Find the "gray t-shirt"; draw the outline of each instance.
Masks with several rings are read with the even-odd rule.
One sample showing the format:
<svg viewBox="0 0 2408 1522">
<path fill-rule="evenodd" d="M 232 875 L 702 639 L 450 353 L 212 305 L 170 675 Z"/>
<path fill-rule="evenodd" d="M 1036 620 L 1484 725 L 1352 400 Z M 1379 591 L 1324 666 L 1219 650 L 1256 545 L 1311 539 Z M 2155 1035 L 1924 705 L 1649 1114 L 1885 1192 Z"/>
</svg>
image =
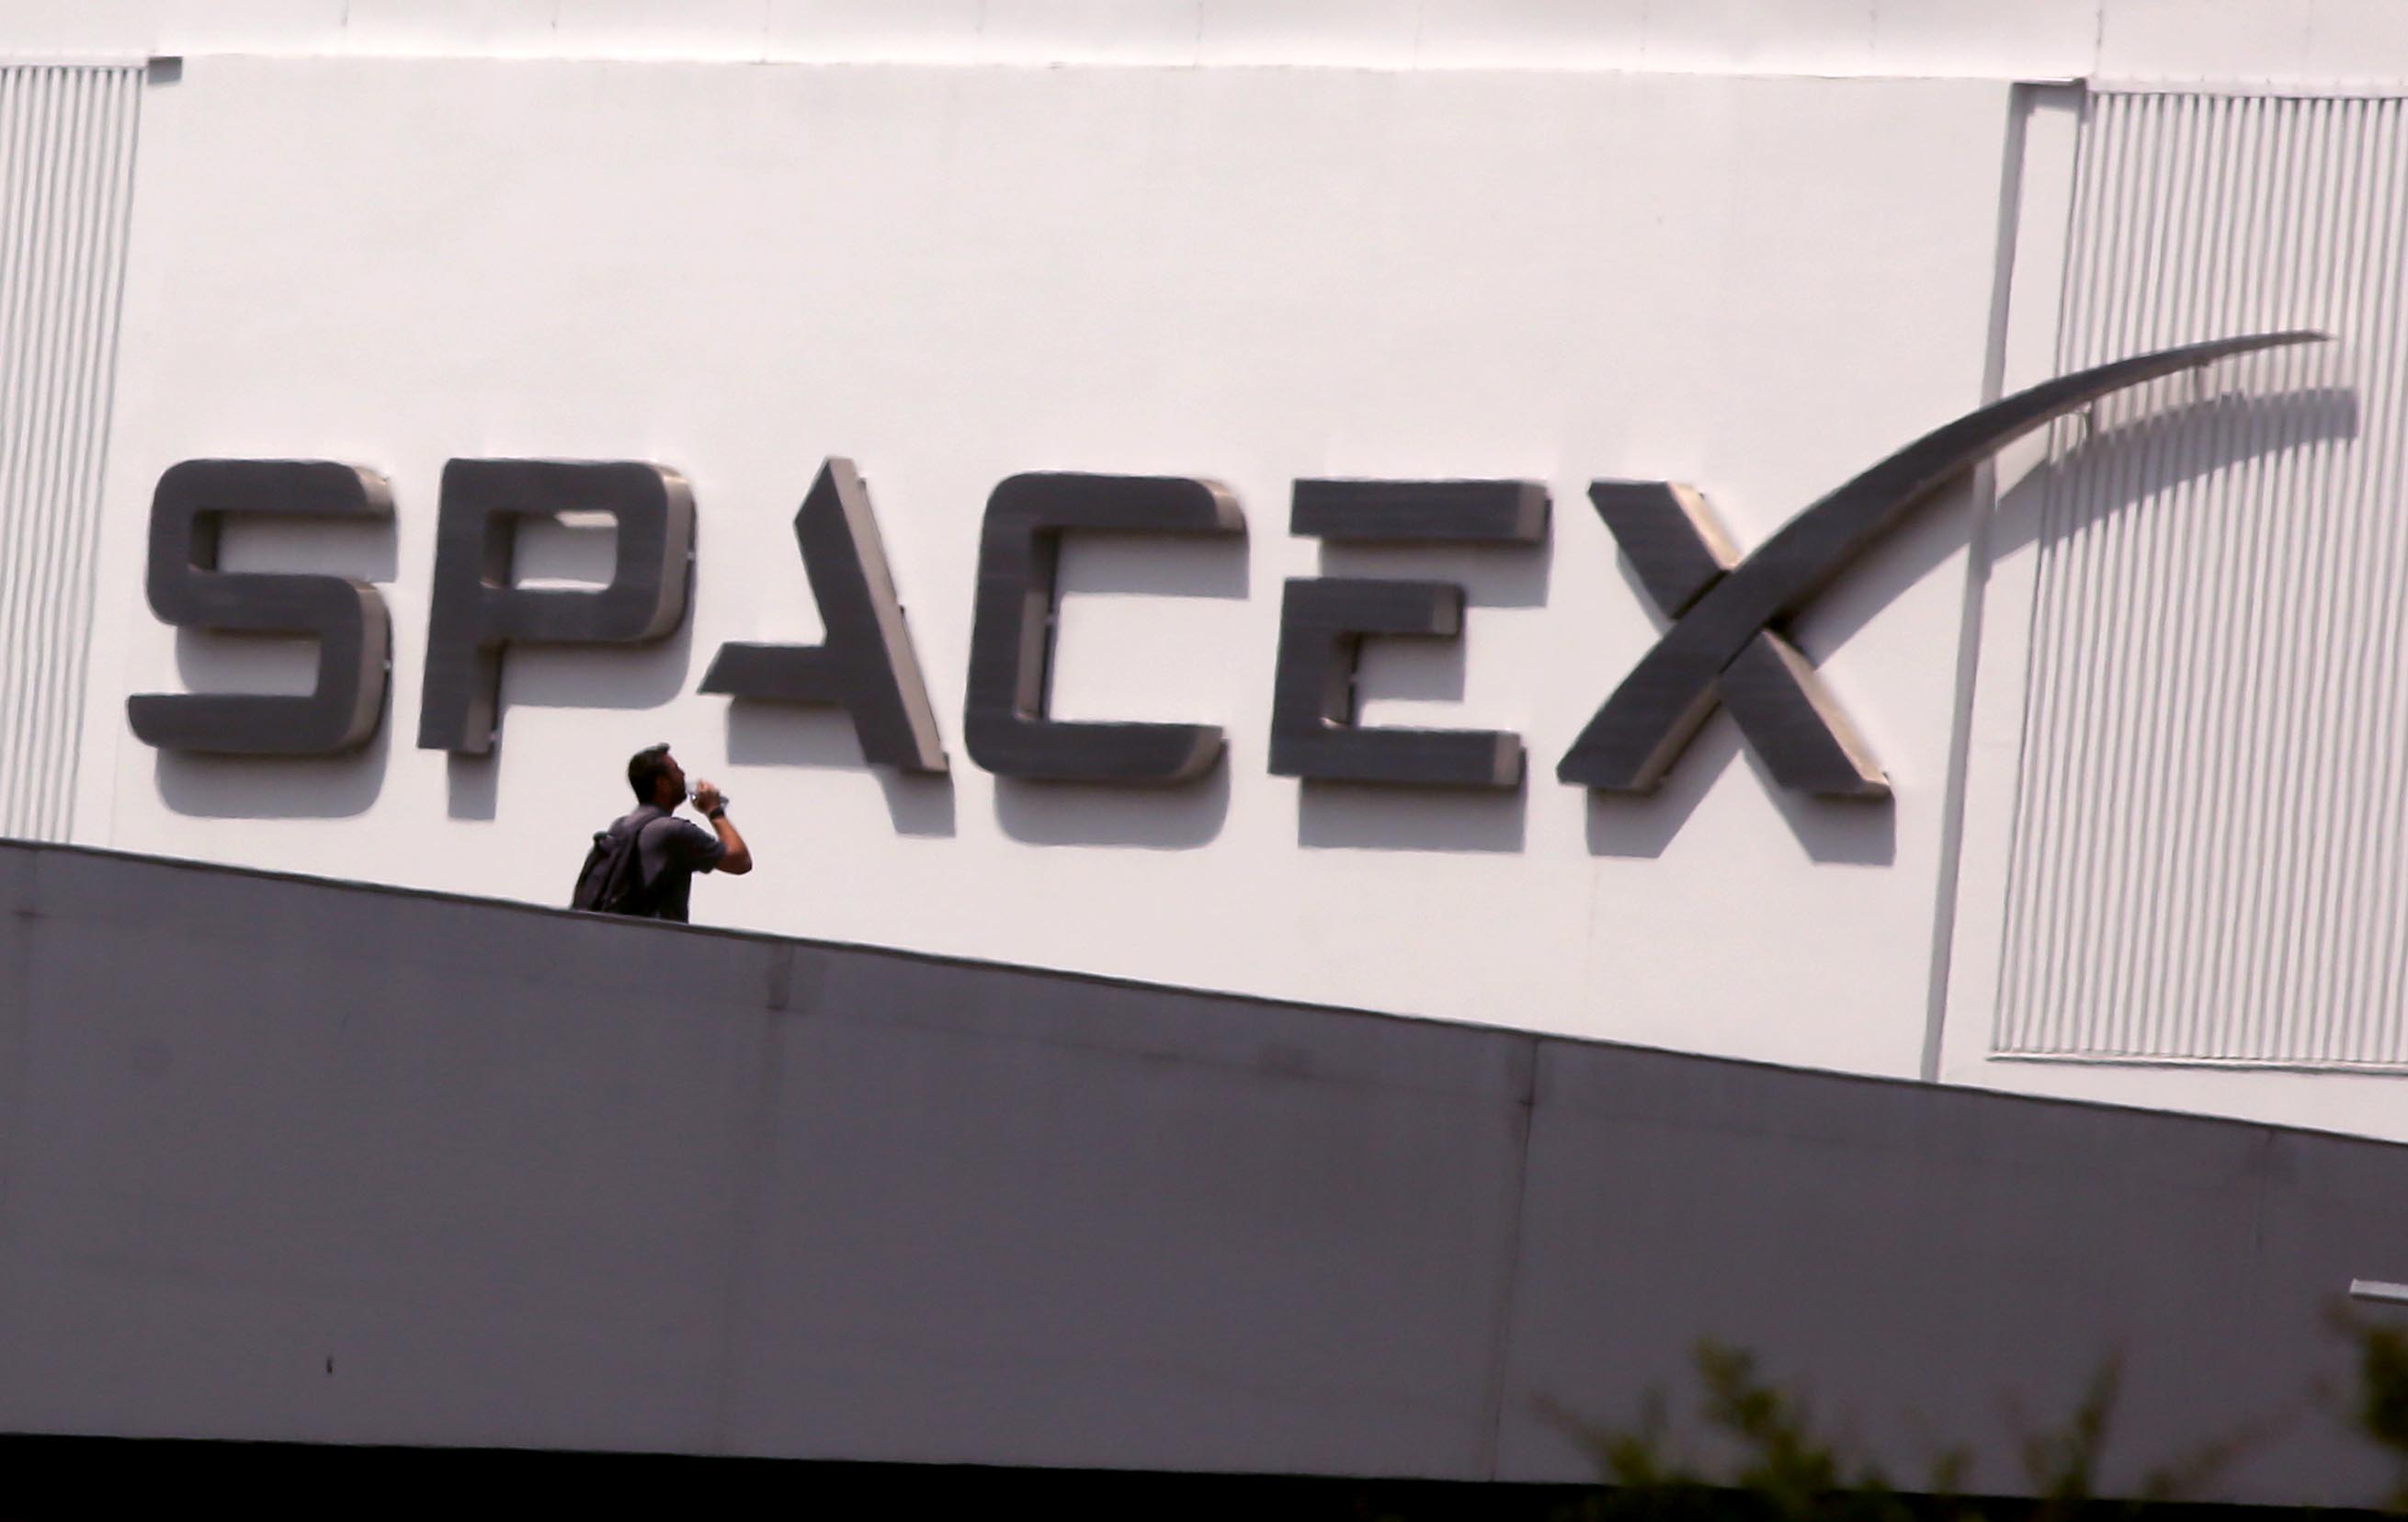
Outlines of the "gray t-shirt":
<svg viewBox="0 0 2408 1522">
<path fill-rule="evenodd" d="M 646 882 L 653 886 L 656 917 L 682 923 L 688 921 L 692 875 L 715 869 L 726 851 L 714 833 L 673 815 L 661 815 L 643 825 L 639 839 L 640 869 Z"/>
</svg>

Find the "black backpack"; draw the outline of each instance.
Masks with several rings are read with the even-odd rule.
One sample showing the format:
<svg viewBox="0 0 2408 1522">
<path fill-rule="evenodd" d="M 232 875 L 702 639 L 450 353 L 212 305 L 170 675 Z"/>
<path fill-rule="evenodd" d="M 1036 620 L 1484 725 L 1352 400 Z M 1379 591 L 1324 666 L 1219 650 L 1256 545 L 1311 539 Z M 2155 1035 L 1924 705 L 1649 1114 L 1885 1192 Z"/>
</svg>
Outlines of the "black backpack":
<svg viewBox="0 0 2408 1522">
<path fill-rule="evenodd" d="M 644 827 L 666 815 L 663 811 L 648 804 L 593 836 L 593 844 L 580 872 L 570 905 L 572 909 L 626 915 L 652 916 L 656 908 L 653 885 L 642 877 L 640 840 Z"/>
</svg>

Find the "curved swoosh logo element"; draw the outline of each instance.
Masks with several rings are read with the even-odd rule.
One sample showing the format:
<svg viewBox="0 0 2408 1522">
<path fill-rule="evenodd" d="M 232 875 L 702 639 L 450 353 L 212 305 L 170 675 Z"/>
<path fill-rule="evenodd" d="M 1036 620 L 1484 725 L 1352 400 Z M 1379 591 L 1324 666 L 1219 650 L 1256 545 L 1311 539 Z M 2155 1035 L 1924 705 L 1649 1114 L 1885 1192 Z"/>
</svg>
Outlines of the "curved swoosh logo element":
<svg viewBox="0 0 2408 1522">
<path fill-rule="evenodd" d="M 1591 488 L 1592 500 L 1671 625 L 1599 709 L 1556 768 L 1559 779 L 1603 790 L 1643 794 L 1654 789 L 1718 702 L 1727 707 L 1782 785 L 1830 797 L 1886 797 L 1888 783 L 1804 657 L 1778 632 L 1856 557 L 1959 475 L 2022 435 L 2119 390 L 2243 352 L 2329 339 L 2321 331 L 2295 330 L 2197 343 L 2123 359 L 2044 382 L 1944 424 L 1881 461 L 1797 514 L 1755 553 L 1738 561 L 1698 495 L 1670 483 L 1601 481 Z"/>
</svg>

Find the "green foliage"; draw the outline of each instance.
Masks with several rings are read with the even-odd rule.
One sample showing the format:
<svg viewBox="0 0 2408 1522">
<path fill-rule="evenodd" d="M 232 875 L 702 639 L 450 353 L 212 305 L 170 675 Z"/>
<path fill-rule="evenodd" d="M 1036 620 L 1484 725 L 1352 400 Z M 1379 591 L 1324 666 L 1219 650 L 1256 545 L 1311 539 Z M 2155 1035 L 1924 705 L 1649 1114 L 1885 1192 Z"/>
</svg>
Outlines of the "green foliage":
<svg viewBox="0 0 2408 1522">
<path fill-rule="evenodd" d="M 2408 1513 L 2408 1331 L 2396 1325 L 2352 1319 L 2345 1313 L 2341 1319 L 2343 1329 L 2356 1341 L 2357 1380 L 2352 1415 L 2359 1431 L 2386 1452 L 2394 1463 L 2394 1479 L 2384 1505 L 2394 1513 Z"/>
<path fill-rule="evenodd" d="M 2026 1476 L 2040 1503 L 2035 1516 L 2049 1520 L 2078 1515 L 2094 1499 L 2099 1466 L 2105 1448 L 2110 1423 L 2121 1385 L 2120 1358 L 2110 1357 L 2094 1371 L 2082 1400 L 2062 1428 L 2055 1431 L 2025 1435 L 2020 1447 Z"/>
<path fill-rule="evenodd" d="M 1766 1377 L 1754 1354 L 1708 1340 L 1694 1349 L 1700 1424 L 1723 1460 L 1703 1464 L 1678 1446 L 1663 1392 L 1650 1393 L 1635 1428 L 1595 1427 L 1554 1406 L 1544 1410 L 1588 1452 L 1604 1487 L 1565 1509 L 1564 1522 L 2102 1522 L 2106 1519 L 2195 1514 L 2190 1505 L 2236 1457 L 2298 1415 L 2307 1398 L 2268 1419 L 2207 1442 L 2145 1472 L 2136 1498 L 2101 1499 L 2100 1478 L 2122 1390 L 2121 1359 L 2111 1356 L 2097 1367 L 2075 1408 L 2057 1425 L 2019 1435 L 2025 1500 L 1969 1497 L 1970 1451 L 1959 1446 L 1939 1452 L 1918 1487 L 1907 1492 L 1842 1438 L 1820 1428 L 1806 1399 Z M 2408 1515 L 2408 1323 L 2365 1318 L 2344 1308 L 2333 1323 L 2352 1346 L 2355 1379 L 2342 1402 L 2325 1389 L 2315 1400 L 2386 1454 L 2394 1469 L 2385 1508 Z"/>
<path fill-rule="evenodd" d="M 1583 1423 L 1554 1407 L 1549 1414 L 1587 1450 L 1606 1488 L 1567 1510 L 1566 1522 L 2072 1522 L 2143 1515 L 2195 1492 L 2258 1435 L 2255 1430 L 2221 1440 L 2150 1472 L 2138 1500 L 2100 1500 L 2099 1477 L 2121 1386 L 2120 1361 L 2111 1357 L 2094 1372 L 2077 1407 L 2061 1425 L 2022 1436 L 2020 1450 L 2030 1500 L 1975 1500 L 1965 1496 L 1971 1454 L 1959 1445 L 1937 1453 L 1917 1493 L 1903 1493 L 1882 1468 L 1816 1424 L 1807 1400 L 1766 1378 L 1753 1354 L 1708 1340 L 1694 1350 L 1703 1425 L 1729 1453 L 1728 1462 L 1709 1470 L 1674 1446 L 1664 1395 L 1650 1394 L 1637 1428 L 1618 1430 Z M 2408 1338 L 2393 1346 L 2399 1395 L 2392 1411 L 2408 1496 Z"/>
</svg>

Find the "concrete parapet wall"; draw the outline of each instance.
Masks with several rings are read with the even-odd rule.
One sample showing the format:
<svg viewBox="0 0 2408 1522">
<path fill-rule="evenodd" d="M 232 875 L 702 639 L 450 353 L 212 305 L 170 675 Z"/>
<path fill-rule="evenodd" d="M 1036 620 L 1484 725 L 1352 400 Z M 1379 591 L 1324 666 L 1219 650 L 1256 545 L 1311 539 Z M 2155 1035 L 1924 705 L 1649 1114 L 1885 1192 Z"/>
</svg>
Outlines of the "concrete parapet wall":
<svg viewBox="0 0 2408 1522">
<path fill-rule="evenodd" d="M 17 1431 L 1519 1480 L 1581 1479 L 1582 1459 L 1539 1404 L 1624 1421 L 1703 1334 L 1748 1347 L 1907 1472 L 1937 1439 L 1973 1441 L 1980 1488 L 2014 1486 L 2010 1400 L 2038 1424 L 2069 1412 L 2104 1354 L 2126 1357 L 2118 1475 L 2273 1414 L 2347 1364 L 2323 1316 L 2351 1277 L 2408 1277 L 2408 1150 L 2312 1133 L 1780 1069 L 802 941 L 706 932 L 64 849 L 2 844 L 0 859 L 0 1427 Z M 2302 1413 L 2249 1450 L 2229 1486 L 2243 1500 L 2363 1501 L 2380 1472 L 2329 1414 Z"/>
</svg>

